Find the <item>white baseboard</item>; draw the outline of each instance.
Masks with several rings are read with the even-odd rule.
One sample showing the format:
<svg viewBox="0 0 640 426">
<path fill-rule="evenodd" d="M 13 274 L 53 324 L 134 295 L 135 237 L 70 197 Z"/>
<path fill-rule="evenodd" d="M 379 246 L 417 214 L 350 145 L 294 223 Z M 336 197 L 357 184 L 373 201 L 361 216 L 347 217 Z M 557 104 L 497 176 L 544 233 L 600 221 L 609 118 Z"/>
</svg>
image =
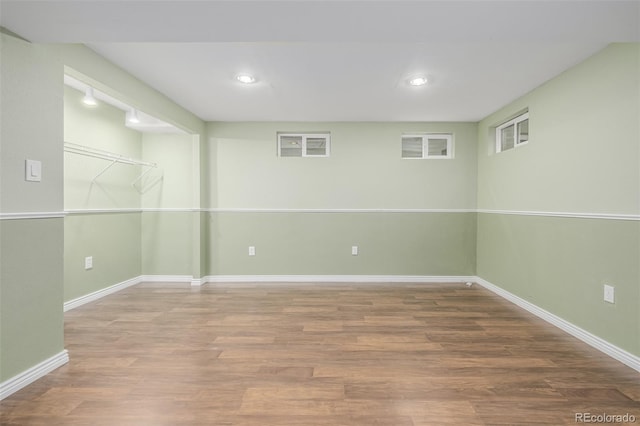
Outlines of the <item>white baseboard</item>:
<svg viewBox="0 0 640 426">
<path fill-rule="evenodd" d="M 64 303 L 64 312 L 75 308 L 85 304 L 99 299 L 105 296 L 116 292 L 126 288 L 137 284 L 141 282 L 141 277 L 139 276 L 108 287 L 91 293 L 77 298 L 70 301 Z"/>
<path fill-rule="evenodd" d="M 298 283 L 321 283 L 325 282 L 338 283 L 456 283 L 472 281 L 477 277 L 471 276 L 421 276 L 399 275 L 218 275 L 214 276 L 207 276 L 202 279 L 202 283 L 289 283 L 293 282 Z"/>
<path fill-rule="evenodd" d="M 30 384 L 54 370 L 63 365 L 69 362 L 69 358 L 67 350 L 63 350 L 57 354 L 32 367 L 25 371 L 9 379 L 4 382 L 0 383 L 0 401 Z"/>
<path fill-rule="evenodd" d="M 626 365 L 640 372 L 640 357 L 632 354 L 591 333 L 527 301 L 485 280 L 479 277 L 475 277 L 475 282 L 485 288 L 511 302 L 564 331 Z"/>
<path fill-rule="evenodd" d="M 99 290 L 64 303 L 64 312 L 96 300 L 142 282 L 150 282 L 155 283 L 168 282 L 173 283 L 178 282 L 183 283 L 190 283 L 193 285 L 202 285 L 202 279 L 194 280 L 192 276 L 182 275 L 141 275 L 103 289 Z"/>
<path fill-rule="evenodd" d="M 191 283 L 194 278 L 190 275 L 142 275 L 139 277 L 141 282 L 160 283 L 164 282 L 169 283 Z"/>
</svg>

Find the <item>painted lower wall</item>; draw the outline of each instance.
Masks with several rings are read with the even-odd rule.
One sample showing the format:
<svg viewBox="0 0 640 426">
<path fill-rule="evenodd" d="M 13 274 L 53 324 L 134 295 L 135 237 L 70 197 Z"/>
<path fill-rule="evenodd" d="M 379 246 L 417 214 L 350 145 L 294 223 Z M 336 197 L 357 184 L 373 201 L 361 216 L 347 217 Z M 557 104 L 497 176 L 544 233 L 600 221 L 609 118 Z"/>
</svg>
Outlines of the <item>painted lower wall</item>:
<svg viewBox="0 0 640 426">
<path fill-rule="evenodd" d="M 640 250 L 640 222 L 634 221 L 495 214 L 479 213 L 478 218 L 478 276 L 635 355 L 640 355 L 640 322 L 637 317 L 640 310 L 640 272 L 639 268 Z M 605 282 L 615 287 L 615 304 L 603 303 L 603 286 Z"/>
<path fill-rule="evenodd" d="M 192 262 L 193 256 L 192 229 L 194 221 L 200 220 L 200 212 L 178 211 L 144 211 L 142 215 L 141 244 L 142 250 L 142 275 L 192 275 Z"/>
<path fill-rule="evenodd" d="M 476 213 L 335 212 L 217 212 L 208 214 L 209 241 L 215 242 L 209 248 L 207 275 L 427 275 L 432 276 L 475 275 Z M 256 256 L 248 256 L 248 246 L 255 246 Z M 351 254 L 352 246 L 358 246 L 359 252 L 356 257 Z"/>
<path fill-rule="evenodd" d="M 7 380 L 64 350 L 63 333 L 63 268 L 62 264 L 63 248 L 63 218 L 47 219 L 1 220 L 0 225 L 0 359 L 0 382 Z"/>
<path fill-rule="evenodd" d="M 64 254 L 64 274 L 65 280 L 64 301 L 66 302 L 141 275 L 141 266 L 142 254 L 140 241 L 141 229 L 141 213 L 81 214 L 68 215 L 64 220 L 65 249 Z M 85 259 L 88 255 L 93 257 L 93 268 L 85 270 Z"/>
</svg>

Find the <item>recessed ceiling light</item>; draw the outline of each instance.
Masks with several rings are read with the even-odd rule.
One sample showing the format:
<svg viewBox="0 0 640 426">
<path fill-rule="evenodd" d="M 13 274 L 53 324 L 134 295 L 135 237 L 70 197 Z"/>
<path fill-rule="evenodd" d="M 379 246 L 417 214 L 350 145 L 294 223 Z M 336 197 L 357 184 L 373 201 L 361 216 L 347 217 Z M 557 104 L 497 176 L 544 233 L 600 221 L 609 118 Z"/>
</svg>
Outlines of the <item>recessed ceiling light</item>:
<svg viewBox="0 0 640 426">
<path fill-rule="evenodd" d="M 256 78 L 254 76 L 247 74 L 241 74 L 236 77 L 236 79 L 240 82 L 246 84 L 251 84 L 256 82 Z"/>
<path fill-rule="evenodd" d="M 426 85 L 428 81 L 426 77 L 422 76 L 415 76 L 417 77 L 413 77 L 408 80 L 407 81 L 409 85 L 414 86 L 421 86 Z"/>
</svg>

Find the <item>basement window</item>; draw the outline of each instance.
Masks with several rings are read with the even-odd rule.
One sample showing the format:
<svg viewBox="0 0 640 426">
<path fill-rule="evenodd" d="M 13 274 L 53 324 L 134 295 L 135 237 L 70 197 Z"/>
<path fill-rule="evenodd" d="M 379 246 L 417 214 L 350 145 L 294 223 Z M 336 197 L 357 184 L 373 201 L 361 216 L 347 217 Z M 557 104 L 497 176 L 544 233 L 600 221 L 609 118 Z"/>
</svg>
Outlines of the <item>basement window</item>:
<svg viewBox="0 0 640 426">
<path fill-rule="evenodd" d="M 278 133 L 278 152 L 280 157 L 328 157 L 330 153 L 330 133 Z"/>
<path fill-rule="evenodd" d="M 402 158 L 407 159 L 449 159 L 453 158 L 453 139 L 451 134 L 407 134 L 402 136 Z"/>
<path fill-rule="evenodd" d="M 496 138 L 496 153 L 516 148 L 525 144 L 529 141 L 529 114 L 526 112 L 496 127 L 495 140 Z"/>
</svg>

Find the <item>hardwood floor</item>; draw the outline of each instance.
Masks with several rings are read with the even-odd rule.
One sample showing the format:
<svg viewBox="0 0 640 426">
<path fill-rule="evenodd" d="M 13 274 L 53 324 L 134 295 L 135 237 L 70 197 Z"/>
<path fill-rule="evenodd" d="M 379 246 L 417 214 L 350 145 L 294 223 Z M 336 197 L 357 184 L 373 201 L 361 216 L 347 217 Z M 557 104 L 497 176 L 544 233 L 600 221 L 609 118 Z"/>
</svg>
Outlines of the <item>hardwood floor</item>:
<svg viewBox="0 0 640 426">
<path fill-rule="evenodd" d="M 191 287 L 180 284 L 141 284 L 66 313 L 65 338 L 71 362 L 1 402 L 2 425 L 322 425 L 418 425 L 575 424 L 576 413 L 634 415 L 640 424 L 640 374 L 478 286 L 468 288 L 461 284 L 416 285 L 398 284 L 337 285 L 333 284 L 273 284 Z"/>
</svg>

